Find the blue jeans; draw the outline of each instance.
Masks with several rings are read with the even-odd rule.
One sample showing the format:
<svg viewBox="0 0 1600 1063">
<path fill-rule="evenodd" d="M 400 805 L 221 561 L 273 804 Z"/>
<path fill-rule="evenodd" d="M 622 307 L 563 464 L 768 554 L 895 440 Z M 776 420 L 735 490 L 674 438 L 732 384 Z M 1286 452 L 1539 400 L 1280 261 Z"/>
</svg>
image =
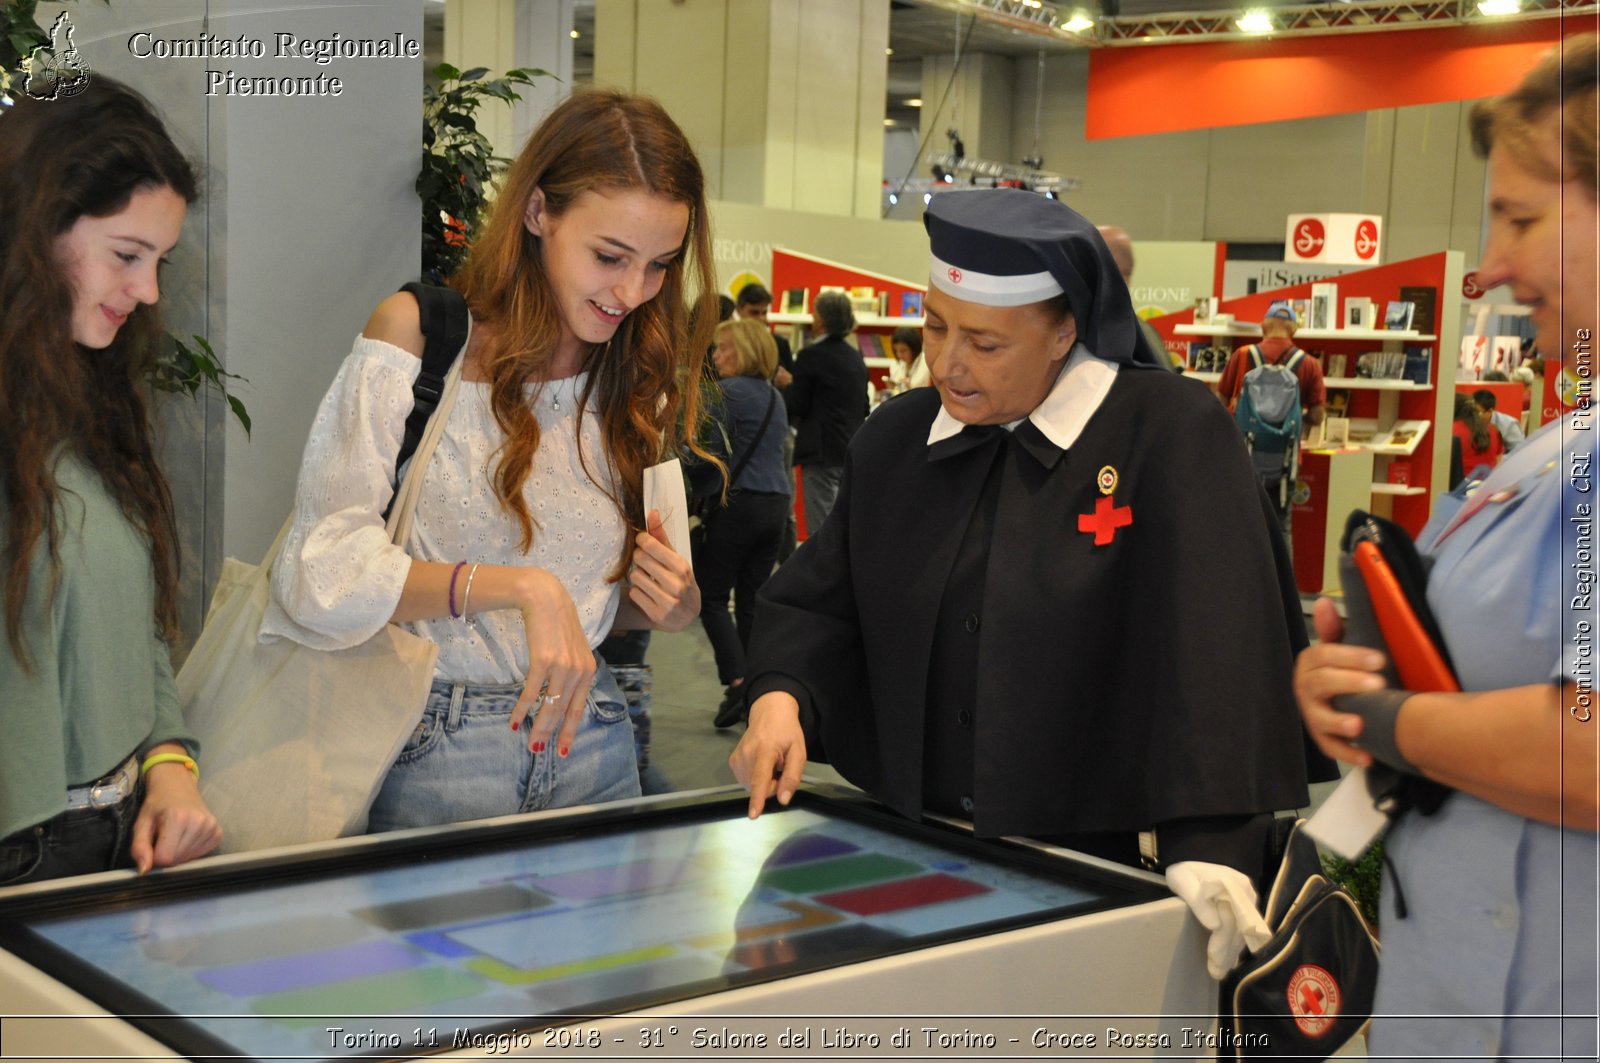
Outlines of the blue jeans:
<svg viewBox="0 0 1600 1063">
<path fill-rule="evenodd" d="M 512 732 L 509 716 L 522 690 L 522 685 L 474 685 L 434 681 L 419 725 L 386 776 L 369 815 L 368 831 L 372 833 L 637 797 L 640 790 L 633 731 L 626 702 L 603 659 L 599 662 L 582 721 L 567 757 L 558 757 L 553 741 L 538 755 L 529 751 L 527 726 Z"/>
<path fill-rule="evenodd" d="M 142 802 L 142 785 L 119 805 L 105 810 L 83 809 L 64 812 L 45 822 L 25 829 L 0 840 L 0 886 L 11 886 L 74 875 L 93 873 L 134 866 L 128 851 L 133 826 Z"/>
</svg>

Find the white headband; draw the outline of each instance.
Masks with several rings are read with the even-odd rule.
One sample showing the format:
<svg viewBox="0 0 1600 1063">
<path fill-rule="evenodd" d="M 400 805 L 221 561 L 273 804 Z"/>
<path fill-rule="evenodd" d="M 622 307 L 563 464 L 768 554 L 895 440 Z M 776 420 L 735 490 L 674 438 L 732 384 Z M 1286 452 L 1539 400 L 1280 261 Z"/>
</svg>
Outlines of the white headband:
<svg viewBox="0 0 1600 1063">
<path fill-rule="evenodd" d="M 1044 301 L 1063 294 L 1064 290 L 1051 273 L 1046 271 L 1022 275 L 996 275 L 956 267 L 935 256 L 931 256 L 930 280 L 934 287 L 954 297 L 984 305 L 1003 307 L 1027 305 Z"/>
</svg>

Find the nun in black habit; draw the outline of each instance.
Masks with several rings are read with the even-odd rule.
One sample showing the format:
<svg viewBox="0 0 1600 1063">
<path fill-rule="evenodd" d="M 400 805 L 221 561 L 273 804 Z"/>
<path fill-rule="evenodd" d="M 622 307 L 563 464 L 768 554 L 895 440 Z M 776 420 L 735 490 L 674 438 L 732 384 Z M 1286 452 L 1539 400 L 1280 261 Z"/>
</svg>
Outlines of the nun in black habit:
<svg viewBox="0 0 1600 1063">
<path fill-rule="evenodd" d="M 837 505 L 827 521 L 765 585 L 758 602 L 747 667 L 748 729 L 729 760 L 757 816 L 771 794 L 787 804 L 808 758 L 830 763 L 854 784 L 911 818 L 930 811 L 970 820 L 979 836 L 1029 835 L 1132 865 L 1158 866 L 1212 933 L 1210 968 L 1220 978 L 1242 946 L 1265 940 L 1253 886 L 1266 877 L 1270 813 L 1306 805 L 1308 776 L 1333 778 L 1333 766 L 1306 742 L 1292 695 L 1292 660 L 1307 641 L 1286 550 L 1236 427 L 1204 385 L 1157 369 L 1141 342 L 1127 289 L 1096 227 L 1062 203 L 1020 190 L 970 190 L 935 195 L 925 215 L 932 256 L 923 351 L 934 384 L 884 403 L 852 441 Z"/>
</svg>

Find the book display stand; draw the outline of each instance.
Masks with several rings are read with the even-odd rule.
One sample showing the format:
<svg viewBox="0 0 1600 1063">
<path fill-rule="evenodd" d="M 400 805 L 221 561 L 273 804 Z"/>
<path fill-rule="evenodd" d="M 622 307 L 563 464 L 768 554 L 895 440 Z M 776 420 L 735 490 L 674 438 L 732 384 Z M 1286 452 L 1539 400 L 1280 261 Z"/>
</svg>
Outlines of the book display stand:
<svg viewBox="0 0 1600 1063">
<path fill-rule="evenodd" d="M 1348 419 L 1343 444 L 1332 445 L 1313 428 L 1302 448 L 1302 472 L 1295 491 L 1293 531 L 1296 580 L 1303 595 L 1337 591 L 1337 540 L 1349 508 L 1363 508 L 1391 518 L 1415 536 L 1427 521 L 1433 496 L 1446 489 L 1456 356 L 1460 343 L 1462 254 L 1453 250 L 1341 275 L 1316 284 L 1306 283 L 1221 301 L 1215 313 L 1232 317 L 1226 324 L 1194 324 L 1192 310 L 1156 318 L 1151 323 L 1162 335 L 1191 338 L 1193 350 L 1231 349 L 1261 336 L 1258 323 L 1274 301 L 1309 301 L 1333 288 L 1338 312 L 1329 304 L 1323 316 L 1346 327 L 1298 329 L 1294 343 L 1322 361 L 1332 414 Z M 1350 319 L 1369 320 L 1373 309 L 1404 302 L 1410 310 L 1403 315 L 1412 327 L 1393 329 L 1344 326 Z M 1212 355 L 1208 371 L 1188 374 L 1215 385 L 1223 368 Z"/>
</svg>

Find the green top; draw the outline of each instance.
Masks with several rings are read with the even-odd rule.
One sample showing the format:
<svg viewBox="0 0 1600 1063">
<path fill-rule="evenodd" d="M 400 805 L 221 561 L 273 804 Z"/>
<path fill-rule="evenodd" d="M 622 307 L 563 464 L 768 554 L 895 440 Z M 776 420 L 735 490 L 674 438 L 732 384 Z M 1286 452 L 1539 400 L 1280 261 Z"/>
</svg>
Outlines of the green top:
<svg viewBox="0 0 1600 1063">
<path fill-rule="evenodd" d="M 168 647 L 158 635 L 154 619 L 155 584 L 148 540 L 126 517 L 97 474 L 73 457 L 64 456 L 57 465 L 60 583 L 51 602 L 49 553 L 42 538 L 35 550 L 23 614 L 32 672 L 25 672 L 11 650 L 2 609 L 0 620 L 0 838 L 53 817 L 65 809 L 67 788 L 101 778 L 133 753 L 166 741 L 183 741 L 194 754 L 196 745 L 181 717 Z"/>
</svg>

